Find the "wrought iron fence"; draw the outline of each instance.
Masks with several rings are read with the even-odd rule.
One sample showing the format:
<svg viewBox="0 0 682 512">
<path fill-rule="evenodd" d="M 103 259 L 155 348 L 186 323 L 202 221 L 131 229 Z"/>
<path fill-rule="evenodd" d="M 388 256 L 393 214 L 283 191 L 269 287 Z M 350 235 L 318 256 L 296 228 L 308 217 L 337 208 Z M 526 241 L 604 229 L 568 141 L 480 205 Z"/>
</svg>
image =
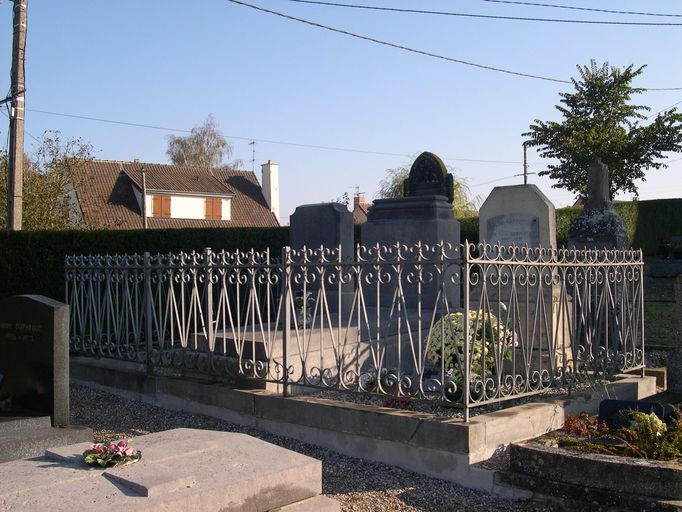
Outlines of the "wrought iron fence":
<svg viewBox="0 0 682 512">
<path fill-rule="evenodd" d="M 440 401 L 469 409 L 483 404 L 515 398 L 643 367 L 643 265 L 640 251 L 573 251 L 443 243 L 435 245 L 357 247 L 354 256 L 341 254 L 341 248 L 285 249 L 276 259 L 267 252 L 211 252 L 158 255 L 68 256 L 65 263 L 66 300 L 71 305 L 71 347 L 73 352 L 144 362 L 150 371 L 165 367 L 275 383 L 286 393 L 292 386 L 317 388 Z"/>
</svg>

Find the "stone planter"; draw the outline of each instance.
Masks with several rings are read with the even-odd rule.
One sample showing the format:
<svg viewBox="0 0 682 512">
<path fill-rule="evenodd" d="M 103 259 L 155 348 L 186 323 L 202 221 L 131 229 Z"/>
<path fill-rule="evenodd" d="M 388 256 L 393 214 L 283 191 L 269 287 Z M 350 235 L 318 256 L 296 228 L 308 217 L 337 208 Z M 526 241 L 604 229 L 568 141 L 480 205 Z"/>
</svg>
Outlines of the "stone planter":
<svg viewBox="0 0 682 512">
<path fill-rule="evenodd" d="M 512 472 L 534 478 L 567 484 L 574 486 L 581 490 L 593 489 L 615 495 L 646 497 L 656 500 L 682 500 L 682 465 L 673 461 L 655 461 L 599 454 L 581 453 L 559 448 L 555 448 L 532 444 L 512 444 L 510 454 Z"/>
</svg>

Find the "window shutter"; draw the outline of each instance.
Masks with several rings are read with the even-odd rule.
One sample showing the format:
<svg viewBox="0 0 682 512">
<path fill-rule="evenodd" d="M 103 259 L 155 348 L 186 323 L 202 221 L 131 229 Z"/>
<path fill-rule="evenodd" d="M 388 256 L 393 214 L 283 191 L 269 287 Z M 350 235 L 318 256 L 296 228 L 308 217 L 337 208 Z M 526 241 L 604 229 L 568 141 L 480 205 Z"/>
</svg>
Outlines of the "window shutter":
<svg viewBox="0 0 682 512">
<path fill-rule="evenodd" d="M 171 200 L 170 196 L 162 196 L 162 208 L 161 215 L 164 217 L 170 217 L 171 215 L 171 208 L 170 210 L 171 204 Z"/>
<path fill-rule="evenodd" d="M 155 217 L 160 217 L 161 215 L 161 197 L 157 196 L 153 195 L 155 196 L 152 196 L 152 216 Z"/>
<path fill-rule="evenodd" d="M 222 202 L 220 198 L 214 198 L 213 201 L 214 201 L 213 210 L 213 218 L 217 220 L 221 220 L 222 218 Z"/>
<path fill-rule="evenodd" d="M 205 218 L 213 220 L 222 220 L 222 202 L 220 198 L 205 198 Z"/>
</svg>

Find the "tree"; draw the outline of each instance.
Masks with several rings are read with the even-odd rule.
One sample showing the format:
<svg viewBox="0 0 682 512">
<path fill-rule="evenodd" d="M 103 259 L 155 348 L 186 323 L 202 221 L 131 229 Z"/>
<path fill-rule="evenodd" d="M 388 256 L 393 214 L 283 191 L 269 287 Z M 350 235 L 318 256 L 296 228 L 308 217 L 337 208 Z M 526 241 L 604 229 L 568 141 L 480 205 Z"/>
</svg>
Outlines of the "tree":
<svg viewBox="0 0 682 512">
<path fill-rule="evenodd" d="M 77 169 L 92 158 L 92 146 L 80 139 L 71 139 L 63 140 L 58 132 L 48 132 L 39 139 L 40 145 L 32 156 L 25 155 L 24 160 L 23 191 L 23 230 L 66 229 L 76 226 L 80 221 L 78 208 L 74 199 L 74 184 L 80 174 Z M 7 183 L 8 157 L 6 152 L 0 155 L 0 228 L 7 229 Z"/>
<path fill-rule="evenodd" d="M 232 155 L 233 147 L 222 135 L 219 130 L 219 126 L 211 113 L 202 124 L 193 128 L 188 136 L 182 136 L 168 135 L 168 146 L 166 152 L 173 164 L 180 165 L 214 168 L 223 166 L 224 160 Z"/>
<path fill-rule="evenodd" d="M 647 126 L 642 123 L 649 118 L 642 113 L 650 111 L 650 107 L 631 104 L 632 96 L 643 93 L 645 89 L 633 87 L 631 82 L 642 73 L 645 65 L 636 69 L 631 65 L 622 70 L 605 64 L 598 66 L 593 59 L 589 66 L 577 66 L 581 79 L 571 79 L 576 92 L 560 94 L 560 104 L 555 107 L 564 116 L 561 122 L 537 120 L 523 136 L 528 138 L 526 145 L 538 147 L 541 157 L 558 159 L 559 163 L 550 165 L 538 175 L 546 175 L 557 182 L 552 187 L 566 189 L 584 197 L 587 192 L 587 173 L 592 158 L 600 158 L 609 168 L 611 196 L 620 191 L 637 193 L 636 180 L 644 180 L 644 170 L 666 168 L 666 164 L 660 161 L 665 152 L 682 152 L 682 114 L 677 113 L 675 108 L 658 113 Z"/>
<path fill-rule="evenodd" d="M 447 166 L 448 171 L 454 176 L 454 183 L 453 187 L 454 191 L 453 212 L 457 218 L 473 216 L 477 215 L 477 211 L 481 201 L 479 196 L 471 197 L 471 193 L 465 178 L 459 178 L 452 167 Z M 386 170 L 386 177 L 380 181 L 377 195 L 381 198 L 396 198 L 403 197 L 403 181 L 408 178 L 412 163 L 408 165 Z"/>
</svg>

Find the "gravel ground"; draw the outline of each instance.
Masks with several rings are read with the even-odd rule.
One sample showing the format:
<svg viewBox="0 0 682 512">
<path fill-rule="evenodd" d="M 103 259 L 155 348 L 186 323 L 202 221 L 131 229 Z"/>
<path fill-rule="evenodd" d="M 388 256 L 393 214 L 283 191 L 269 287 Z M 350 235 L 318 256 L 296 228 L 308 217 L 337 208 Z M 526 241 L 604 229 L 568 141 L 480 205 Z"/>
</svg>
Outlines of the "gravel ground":
<svg viewBox="0 0 682 512">
<path fill-rule="evenodd" d="M 427 511 L 431 512 L 448 511 L 519 511 L 550 512 L 556 509 L 548 504 L 527 501 L 523 502 L 508 501 L 477 491 L 470 490 L 451 483 L 427 477 L 387 465 L 342 455 L 335 452 L 287 438 L 244 427 L 225 421 L 206 416 L 167 410 L 82 386 L 71 385 L 71 418 L 73 423 L 90 427 L 94 430 L 95 440 L 101 442 L 142 435 L 153 432 L 180 427 L 197 428 L 245 433 L 272 443 L 321 460 L 323 465 L 323 493 L 341 502 L 343 511 L 353 512 L 396 511 Z"/>
</svg>

